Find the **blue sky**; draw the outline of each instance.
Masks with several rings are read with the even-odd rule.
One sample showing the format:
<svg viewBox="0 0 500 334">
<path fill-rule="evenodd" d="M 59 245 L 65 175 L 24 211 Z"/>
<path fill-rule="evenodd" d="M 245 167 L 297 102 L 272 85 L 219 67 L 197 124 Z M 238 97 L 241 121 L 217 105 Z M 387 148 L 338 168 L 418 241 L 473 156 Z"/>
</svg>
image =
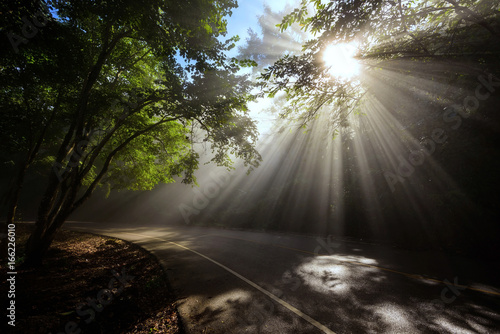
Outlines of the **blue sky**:
<svg viewBox="0 0 500 334">
<path fill-rule="evenodd" d="M 237 35 L 241 38 L 239 44 L 240 45 L 244 44 L 248 34 L 247 32 L 250 27 L 256 32 L 260 32 L 258 24 L 258 17 L 263 14 L 265 4 L 275 11 L 279 11 L 283 9 L 287 3 L 293 3 L 289 0 L 270 0 L 266 1 L 260 0 L 257 1 L 253 0 L 239 0 L 237 8 L 233 10 L 232 16 L 226 18 L 228 22 L 228 38 Z"/>
<path fill-rule="evenodd" d="M 240 38 L 238 45 L 243 45 L 248 35 L 248 29 L 250 28 L 259 33 L 261 32 L 258 23 L 258 19 L 264 12 L 264 5 L 270 6 L 273 11 L 278 12 L 285 8 L 287 3 L 292 3 L 297 1 L 283 0 L 264 1 L 262 0 L 255 1 L 249 0 L 238 0 L 238 7 L 234 9 L 231 17 L 227 17 L 228 25 L 228 33 L 227 37 L 231 37 L 237 34 Z M 269 131 L 272 125 L 272 120 L 276 117 L 262 110 L 267 107 L 268 107 L 270 102 L 269 99 L 260 99 L 260 101 L 249 103 L 250 114 L 257 122 L 258 129 L 261 135 Z M 236 56 L 238 50 L 236 48 L 231 51 L 231 56 Z"/>
</svg>

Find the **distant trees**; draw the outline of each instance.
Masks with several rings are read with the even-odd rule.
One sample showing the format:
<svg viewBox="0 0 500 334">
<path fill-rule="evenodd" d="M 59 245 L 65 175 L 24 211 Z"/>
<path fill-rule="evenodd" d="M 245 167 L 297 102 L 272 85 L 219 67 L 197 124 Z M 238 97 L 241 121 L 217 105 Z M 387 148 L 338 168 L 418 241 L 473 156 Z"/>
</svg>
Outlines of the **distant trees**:
<svg viewBox="0 0 500 334">
<path fill-rule="evenodd" d="M 175 1 L 112 1 L 93 3 L 77 1 L 37 1 L 33 8 L 14 2 L 9 3 L 12 7 L 1 11 L 12 15 L 2 29 L 17 35 L 15 40 L 3 38 L 0 79 L 0 96 L 3 113 L 0 126 L 2 155 L 18 167 L 10 193 L 8 223 L 13 219 L 17 200 L 26 170 L 35 160 L 44 166 L 47 186 L 38 210 L 35 230 L 28 241 L 26 264 L 40 264 L 56 232 L 72 212 L 86 201 L 98 186 L 133 189 L 152 189 L 156 184 L 172 182 L 175 176 L 183 176 L 183 182 L 195 183 L 194 171 L 197 167 L 198 155 L 193 149 L 193 129 L 203 129 L 204 140 L 211 143 L 214 154 L 213 162 L 223 166 L 231 166 L 231 157 L 241 158 L 249 168 L 258 167 L 260 156 L 253 146 L 257 139 L 256 127 L 247 114 L 246 103 L 252 99 L 249 81 L 235 73 L 247 62 L 227 58 L 225 52 L 234 46 L 234 37 L 222 43 L 218 38 L 226 35 L 226 23 L 224 19 L 237 4 L 232 0 L 179 2 Z M 20 42 L 23 26 L 39 10 L 47 17 L 47 24 L 39 28 L 36 38 Z"/>
</svg>

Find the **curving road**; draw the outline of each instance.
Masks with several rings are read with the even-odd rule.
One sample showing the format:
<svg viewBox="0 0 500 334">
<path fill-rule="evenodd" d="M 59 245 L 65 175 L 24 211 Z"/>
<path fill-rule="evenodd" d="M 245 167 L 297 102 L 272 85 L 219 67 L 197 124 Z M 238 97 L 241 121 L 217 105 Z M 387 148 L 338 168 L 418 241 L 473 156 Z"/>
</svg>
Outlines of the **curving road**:
<svg viewBox="0 0 500 334">
<path fill-rule="evenodd" d="M 176 227 L 154 224 L 128 226 L 106 223 L 67 222 L 65 228 L 102 234 L 132 241 L 154 253 L 166 269 L 172 286 L 178 298 L 178 308 L 187 333 L 451 333 L 500 333 L 500 263 L 445 256 L 439 253 L 396 250 L 385 246 L 304 236 L 204 228 Z"/>
</svg>

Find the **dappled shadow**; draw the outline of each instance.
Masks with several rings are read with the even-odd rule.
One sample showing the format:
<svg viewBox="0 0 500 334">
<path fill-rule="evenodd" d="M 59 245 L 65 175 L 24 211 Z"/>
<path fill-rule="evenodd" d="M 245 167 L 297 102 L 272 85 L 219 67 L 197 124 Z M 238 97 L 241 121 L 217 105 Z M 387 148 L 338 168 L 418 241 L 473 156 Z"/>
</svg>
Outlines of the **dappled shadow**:
<svg viewBox="0 0 500 334">
<path fill-rule="evenodd" d="M 374 260 L 359 256 L 345 255 L 339 255 L 304 258 L 301 263 L 289 268 L 291 275 L 290 281 L 300 282 L 296 288 L 286 286 L 281 278 L 272 284 L 260 283 L 269 291 L 277 291 L 276 295 L 287 302 L 336 332 L 345 333 L 463 333 L 472 332 L 495 333 L 500 322 L 498 297 L 493 297 L 479 292 L 458 290 L 456 294 L 445 285 L 417 279 L 354 263 L 358 262 L 375 266 L 379 264 Z M 229 303 L 234 311 L 243 308 L 247 326 L 262 332 L 275 332 L 267 328 L 273 323 L 287 324 L 290 320 L 283 314 L 292 313 L 284 308 L 282 313 L 269 306 L 269 302 L 265 303 L 259 302 L 260 297 L 252 296 L 256 301 L 250 303 L 233 300 Z M 301 326 L 308 326 L 303 320 Z M 444 290 L 445 299 L 441 299 Z M 283 308 L 277 304 L 274 308 Z M 253 295 L 260 294 L 254 291 Z"/>
<path fill-rule="evenodd" d="M 421 252 L 405 252 L 368 244 L 340 242 L 328 254 L 313 255 L 318 244 L 314 238 L 310 238 L 197 228 L 168 229 L 140 227 L 114 231 L 113 235 L 119 236 L 122 231 L 138 235 L 134 241 L 150 250 L 162 260 L 178 298 L 178 308 L 184 316 L 188 332 L 233 333 L 320 333 L 321 331 L 307 320 L 307 316 L 337 333 L 500 333 L 500 298 L 495 295 L 446 285 L 442 282 L 454 283 L 455 273 L 465 273 L 465 269 L 460 271 L 453 259 L 448 266 L 442 265 L 438 256 Z M 469 276 L 458 276 L 458 283 L 473 287 L 478 282 L 485 286 L 492 281 L 492 277 L 478 275 L 478 281 L 470 280 L 475 273 L 469 270 Z M 284 303 L 279 303 L 220 266 L 228 268 L 279 298 Z M 166 241 L 172 241 L 215 260 L 216 264 L 197 254 Z M 289 308 L 295 308 L 305 315 L 301 318 Z M 411 274 L 423 274 L 428 280 Z M 156 240 L 140 235 L 154 236 Z M 489 290 L 496 291 L 490 285 Z"/>
<path fill-rule="evenodd" d="M 72 323 L 78 328 L 73 332 L 92 333 L 105 333 L 132 332 L 135 325 L 147 325 L 151 318 L 159 314 L 175 315 L 171 305 L 173 299 L 169 291 L 165 277 L 162 273 L 155 258 L 137 246 L 117 239 L 96 237 L 86 234 L 79 234 L 63 230 L 59 232 L 45 259 L 43 266 L 37 269 L 19 269 L 16 281 L 16 327 L 9 329 L 8 333 L 57 333 L 67 330 L 67 325 Z M 24 235 L 31 231 L 33 225 L 21 224 L 16 231 Z M 23 246 L 17 250 L 22 254 Z"/>
</svg>

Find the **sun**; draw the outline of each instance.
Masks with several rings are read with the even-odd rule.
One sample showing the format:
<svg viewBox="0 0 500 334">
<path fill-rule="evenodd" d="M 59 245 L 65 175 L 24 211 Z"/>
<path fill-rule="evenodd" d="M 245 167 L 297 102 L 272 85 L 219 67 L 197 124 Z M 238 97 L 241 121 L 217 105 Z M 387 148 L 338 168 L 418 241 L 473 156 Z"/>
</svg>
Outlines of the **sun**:
<svg viewBox="0 0 500 334">
<path fill-rule="evenodd" d="M 356 53 L 357 48 L 354 43 L 349 43 L 347 44 L 334 44 L 327 46 L 323 54 L 323 60 L 328 72 L 332 76 L 337 77 L 345 79 L 350 79 L 358 75 L 360 70 L 360 64 L 354 57 Z"/>
</svg>

